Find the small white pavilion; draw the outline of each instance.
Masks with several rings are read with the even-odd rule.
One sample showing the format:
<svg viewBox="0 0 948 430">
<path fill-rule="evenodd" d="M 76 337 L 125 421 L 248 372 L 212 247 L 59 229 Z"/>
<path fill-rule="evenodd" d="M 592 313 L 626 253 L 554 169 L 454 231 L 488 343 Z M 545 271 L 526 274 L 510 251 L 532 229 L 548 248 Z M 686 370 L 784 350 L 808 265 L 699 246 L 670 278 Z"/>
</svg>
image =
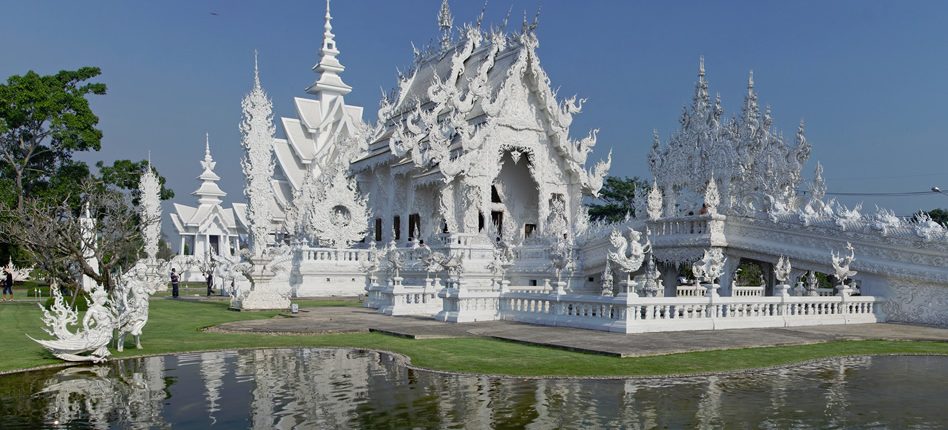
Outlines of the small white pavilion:
<svg viewBox="0 0 948 430">
<path fill-rule="evenodd" d="M 211 156 L 208 137 L 206 135 L 205 155 L 201 164 L 203 171 L 197 179 L 201 181 L 200 187 L 191 194 L 198 197 L 198 206 L 194 207 L 177 203 L 174 204 L 174 213 L 169 214 L 178 235 L 178 255 L 185 256 L 208 257 L 212 255 L 237 258 L 242 241 L 240 236 L 246 234 L 246 222 L 244 218 L 247 205 L 240 203 L 232 204 L 232 208 L 225 208 L 221 205 L 226 194 L 216 183 L 221 179 L 214 171 L 216 163 Z M 183 280 L 190 281 L 201 280 L 201 275 L 196 269 L 184 271 Z"/>
</svg>

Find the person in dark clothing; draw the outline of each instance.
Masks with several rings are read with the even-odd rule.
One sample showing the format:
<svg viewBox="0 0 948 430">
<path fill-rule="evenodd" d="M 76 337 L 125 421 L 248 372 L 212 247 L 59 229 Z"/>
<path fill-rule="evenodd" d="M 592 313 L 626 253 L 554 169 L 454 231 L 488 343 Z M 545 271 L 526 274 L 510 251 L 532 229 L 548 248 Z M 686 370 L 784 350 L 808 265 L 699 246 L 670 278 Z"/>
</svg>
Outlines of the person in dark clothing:
<svg viewBox="0 0 948 430">
<path fill-rule="evenodd" d="M 179 298 L 179 276 L 174 268 L 172 268 L 170 276 L 172 287 L 172 298 Z"/>
<path fill-rule="evenodd" d="M 14 284 L 13 275 L 9 268 L 5 268 L 4 271 L 5 277 L 3 281 L 3 290 L 2 301 L 13 301 L 13 288 L 12 290 Z M 9 293 L 9 298 L 6 297 Z"/>
<path fill-rule="evenodd" d="M 213 273 L 211 272 L 207 272 L 206 274 L 207 292 L 207 296 L 211 296 L 213 292 Z"/>
</svg>

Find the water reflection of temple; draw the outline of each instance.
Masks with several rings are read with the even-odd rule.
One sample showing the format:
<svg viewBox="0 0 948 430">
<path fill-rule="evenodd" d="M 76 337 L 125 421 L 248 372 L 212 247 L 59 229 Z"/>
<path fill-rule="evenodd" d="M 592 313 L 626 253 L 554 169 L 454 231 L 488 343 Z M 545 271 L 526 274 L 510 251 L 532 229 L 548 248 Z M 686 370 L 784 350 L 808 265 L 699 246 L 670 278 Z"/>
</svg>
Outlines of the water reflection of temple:
<svg viewBox="0 0 948 430">
<path fill-rule="evenodd" d="M 722 376 L 633 380 L 524 379 L 442 374 L 408 369 L 388 355 L 365 351 L 284 349 L 191 354 L 120 361 L 103 366 L 64 369 L 48 378 L 39 394 L 46 422 L 102 428 L 168 428 L 181 425 L 191 427 L 282 429 L 301 428 L 431 427 L 496 428 L 721 428 L 743 423 L 769 428 L 828 427 L 856 427 L 872 422 L 886 422 L 900 428 L 927 423 L 917 417 L 937 415 L 941 408 L 928 404 L 944 387 L 924 383 L 905 371 L 906 366 L 890 359 L 843 358 L 785 368 Z M 898 379 L 908 376 L 912 389 L 899 396 L 914 396 L 917 411 L 892 419 L 893 408 L 880 393 L 898 386 Z M 875 367 L 883 373 L 865 371 Z"/>
</svg>

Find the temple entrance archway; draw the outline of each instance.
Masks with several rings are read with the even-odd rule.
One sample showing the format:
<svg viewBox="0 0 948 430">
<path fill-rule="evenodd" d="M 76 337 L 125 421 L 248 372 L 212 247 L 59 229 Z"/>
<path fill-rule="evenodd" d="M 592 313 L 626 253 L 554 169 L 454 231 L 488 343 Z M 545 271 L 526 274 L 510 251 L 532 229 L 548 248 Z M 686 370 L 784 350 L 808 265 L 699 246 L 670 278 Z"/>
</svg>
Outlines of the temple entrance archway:
<svg viewBox="0 0 948 430">
<path fill-rule="evenodd" d="M 539 223 L 538 218 L 539 209 L 538 200 L 538 185 L 530 173 L 530 161 L 528 157 L 520 157 L 515 161 L 509 152 L 505 152 L 501 159 L 501 168 L 497 176 L 491 183 L 490 221 L 503 238 L 510 239 L 511 234 L 517 241 L 533 233 Z"/>
</svg>

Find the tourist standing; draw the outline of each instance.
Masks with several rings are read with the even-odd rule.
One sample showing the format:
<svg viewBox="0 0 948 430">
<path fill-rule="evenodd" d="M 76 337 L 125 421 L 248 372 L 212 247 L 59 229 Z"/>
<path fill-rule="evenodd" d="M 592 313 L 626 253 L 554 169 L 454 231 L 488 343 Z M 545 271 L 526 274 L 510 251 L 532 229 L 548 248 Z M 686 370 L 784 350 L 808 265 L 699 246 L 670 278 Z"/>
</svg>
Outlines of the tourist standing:
<svg viewBox="0 0 948 430">
<path fill-rule="evenodd" d="M 207 296 L 211 296 L 211 295 L 213 291 L 212 287 L 213 285 L 213 273 L 211 272 L 207 272 L 206 275 L 207 292 Z"/>
<path fill-rule="evenodd" d="M 179 298 L 179 276 L 176 272 L 175 268 L 172 268 L 170 276 L 172 287 L 172 298 Z"/>
<path fill-rule="evenodd" d="M 4 268 L 5 277 L 3 283 L 3 290 L 2 301 L 13 301 L 13 290 L 12 290 L 14 282 L 12 273 L 9 268 Z M 9 293 L 9 299 L 6 297 Z"/>
</svg>

